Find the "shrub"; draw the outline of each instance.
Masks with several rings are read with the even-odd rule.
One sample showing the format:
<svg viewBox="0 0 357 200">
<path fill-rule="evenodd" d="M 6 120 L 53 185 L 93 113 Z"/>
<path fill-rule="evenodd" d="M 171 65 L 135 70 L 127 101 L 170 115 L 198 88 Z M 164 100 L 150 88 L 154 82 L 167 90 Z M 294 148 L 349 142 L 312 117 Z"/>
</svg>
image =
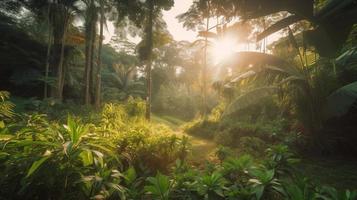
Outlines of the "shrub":
<svg viewBox="0 0 357 200">
<path fill-rule="evenodd" d="M 178 158 L 185 159 L 188 147 L 187 140 L 184 136 L 180 138 L 173 134 L 171 129 L 163 125 L 151 124 L 145 121 L 143 109 L 145 105 L 142 101 L 138 100 L 130 99 L 127 104 L 106 104 L 103 109 L 102 116 L 102 121 L 97 130 L 116 144 L 118 154 L 122 154 L 127 155 L 130 159 L 130 163 L 139 168 L 140 167 L 150 170 L 150 172 L 154 172 L 158 169 L 166 172 L 170 165 Z"/>
<path fill-rule="evenodd" d="M 193 121 L 184 125 L 183 128 L 185 132 L 191 135 L 199 136 L 200 137 L 212 139 L 214 135 L 218 128 L 219 123 L 211 120 L 207 120 L 199 118 L 199 119 Z"/>
<path fill-rule="evenodd" d="M 266 143 L 261 139 L 257 137 L 253 137 L 246 136 L 242 137 L 241 136 L 239 143 L 239 147 L 241 151 L 247 153 L 257 156 L 263 155 L 264 152 L 267 147 Z"/>
<path fill-rule="evenodd" d="M 107 167 L 116 168 L 120 166 L 120 162 L 112 152 L 110 145 L 103 147 L 96 140 L 97 136 L 89 131 L 89 125 L 83 124 L 69 116 L 66 124 L 62 127 L 57 124 L 48 122 L 41 116 L 32 116 L 28 119 L 26 119 L 27 125 L 14 132 L 9 127 L 8 138 L 0 140 L 1 154 L 5 157 L 2 157 L 0 166 L 3 169 L 1 174 L 4 178 L 0 181 L 0 185 L 2 189 L 1 196 L 9 198 L 28 199 L 72 199 L 78 196 L 81 199 L 90 198 L 100 194 L 110 189 L 110 183 L 119 181 L 112 177 L 103 177 L 100 172 L 105 171 L 110 174 L 113 169 Z M 103 179 L 102 183 L 103 187 L 89 188 L 86 190 L 88 178 L 94 175 Z M 116 190 L 113 190 L 105 196 L 118 195 Z"/>
<path fill-rule="evenodd" d="M 236 139 L 234 135 L 229 129 L 225 129 L 221 131 L 218 131 L 214 136 L 214 141 L 218 144 L 226 146 L 230 146 L 233 147 L 238 142 L 234 141 Z"/>
</svg>

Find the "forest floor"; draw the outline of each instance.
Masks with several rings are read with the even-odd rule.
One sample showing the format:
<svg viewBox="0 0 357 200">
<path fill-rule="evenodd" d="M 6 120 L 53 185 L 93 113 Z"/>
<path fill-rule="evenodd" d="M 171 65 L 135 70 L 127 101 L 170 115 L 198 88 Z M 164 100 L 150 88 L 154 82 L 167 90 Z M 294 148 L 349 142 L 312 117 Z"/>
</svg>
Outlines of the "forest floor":
<svg viewBox="0 0 357 200">
<path fill-rule="evenodd" d="M 304 156 L 297 168 L 300 172 L 310 179 L 317 183 L 320 183 L 324 185 L 329 185 L 340 189 L 344 188 L 357 189 L 357 160 L 348 158 L 330 157 L 320 157 Z M 170 116 L 161 116 L 153 115 L 153 121 L 157 123 L 162 123 L 170 127 L 178 135 L 184 135 L 188 137 L 191 144 L 191 154 L 188 159 L 190 163 L 196 166 L 201 166 L 208 161 L 218 161 L 215 157 L 215 153 L 217 145 L 214 141 L 189 135 L 184 132 L 180 126 L 186 122 Z"/>
<path fill-rule="evenodd" d="M 202 138 L 189 135 L 184 132 L 181 127 L 181 126 L 186 122 L 179 119 L 173 117 L 167 116 L 161 116 L 153 115 L 152 120 L 157 123 L 162 123 L 168 126 L 173 130 L 176 135 L 181 136 L 185 135 L 184 136 L 188 137 L 191 145 L 191 153 L 188 158 L 189 162 L 194 165 L 198 166 L 203 164 L 208 160 L 212 161 L 215 160 L 215 153 L 217 145 L 214 141 Z"/>
</svg>

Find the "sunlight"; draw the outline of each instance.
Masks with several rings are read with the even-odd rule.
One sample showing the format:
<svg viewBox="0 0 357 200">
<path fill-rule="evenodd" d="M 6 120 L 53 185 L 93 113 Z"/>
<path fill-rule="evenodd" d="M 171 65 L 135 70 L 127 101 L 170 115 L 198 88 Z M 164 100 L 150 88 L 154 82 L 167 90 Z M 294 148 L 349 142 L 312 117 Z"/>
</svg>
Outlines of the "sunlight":
<svg viewBox="0 0 357 200">
<path fill-rule="evenodd" d="M 233 53 L 237 45 L 236 42 L 236 40 L 232 38 L 223 38 L 214 42 L 214 44 L 212 48 L 212 54 L 215 65 L 216 64 L 223 61 L 224 60 L 229 58 Z"/>
</svg>

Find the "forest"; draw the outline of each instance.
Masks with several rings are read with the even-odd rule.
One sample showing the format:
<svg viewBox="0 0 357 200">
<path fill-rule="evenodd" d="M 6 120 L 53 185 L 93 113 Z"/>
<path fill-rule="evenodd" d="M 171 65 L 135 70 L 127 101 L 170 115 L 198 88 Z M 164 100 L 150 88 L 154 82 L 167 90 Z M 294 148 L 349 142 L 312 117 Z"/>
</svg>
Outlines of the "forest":
<svg viewBox="0 0 357 200">
<path fill-rule="evenodd" d="M 88 199 L 173 200 L 357 200 L 357 45 L 357 0 L 44 0 L 0 0 L 0 200 L 83 200 Z"/>
</svg>

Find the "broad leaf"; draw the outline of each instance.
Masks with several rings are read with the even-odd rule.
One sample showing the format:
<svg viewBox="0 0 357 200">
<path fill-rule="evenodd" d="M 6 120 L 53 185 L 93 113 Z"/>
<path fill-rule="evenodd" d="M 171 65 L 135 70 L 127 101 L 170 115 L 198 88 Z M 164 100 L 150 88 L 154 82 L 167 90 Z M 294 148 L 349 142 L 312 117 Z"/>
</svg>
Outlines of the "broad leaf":
<svg viewBox="0 0 357 200">
<path fill-rule="evenodd" d="M 279 89 L 280 88 L 276 87 L 272 86 L 273 87 L 264 87 L 255 89 L 244 94 L 240 96 L 231 103 L 225 111 L 223 115 L 229 115 L 239 111 L 248 107 L 252 105 L 256 104 L 260 102 L 262 98 L 269 96 L 276 93 Z"/>
<path fill-rule="evenodd" d="M 347 85 L 337 90 L 330 95 L 327 99 L 327 116 L 328 118 L 337 117 L 341 116 L 345 114 L 349 111 L 356 101 L 357 99 L 357 82 L 353 82 L 353 83 Z"/>
<path fill-rule="evenodd" d="M 50 158 L 49 156 L 46 156 L 42 158 L 41 159 L 34 162 L 28 171 L 27 176 L 26 174 L 26 178 L 30 177 L 44 162 Z"/>
<path fill-rule="evenodd" d="M 303 19 L 302 17 L 295 15 L 291 15 L 277 22 L 269 27 L 257 36 L 257 41 L 259 41 L 268 36 L 284 28 L 288 27 L 288 26 L 297 22 Z"/>
</svg>

